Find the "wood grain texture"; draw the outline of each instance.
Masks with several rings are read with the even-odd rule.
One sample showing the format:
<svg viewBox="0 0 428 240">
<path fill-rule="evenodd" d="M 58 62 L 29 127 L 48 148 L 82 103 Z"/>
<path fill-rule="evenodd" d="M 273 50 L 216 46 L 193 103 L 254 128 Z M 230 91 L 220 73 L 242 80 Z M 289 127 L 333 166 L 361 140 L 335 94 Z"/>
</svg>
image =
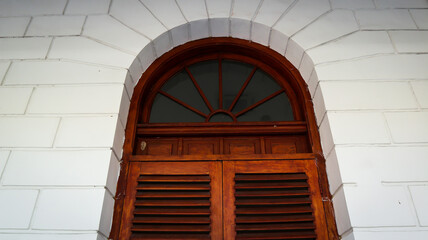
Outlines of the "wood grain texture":
<svg viewBox="0 0 428 240">
<path fill-rule="evenodd" d="M 146 239 L 156 238 L 167 239 L 277 239 L 281 237 L 274 231 L 267 235 L 254 232 L 265 229 L 278 230 L 295 229 L 294 233 L 288 234 L 290 239 L 300 238 L 321 240 L 338 238 L 323 156 L 311 98 L 306 84 L 297 69 L 281 55 L 264 46 L 243 40 L 228 38 L 208 38 L 184 44 L 164 54 L 147 69 L 134 89 L 127 122 L 121 169 L 116 195 L 115 209 L 110 239 L 130 239 L 133 227 L 136 240 L 140 238 L 138 234 L 144 233 Z M 203 60 L 226 59 L 244 62 L 264 71 L 279 83 L 289 98 L 296 121 L 280 122 L 205 123 L 149 124 L 148 122 L 153 101 L 163 84 L 177 72 L 192 64 Z M 278 184 L 265 185 L 257 191 L 243 187 L 237 192 L 234 184 L 236 172 L 275 174 L 279 172 L 304 172 L 307 177 L 306 182 L 310 189 L 311 211 L 305 206 L 295 207 L 301 203 L 307 204 L 307 191 L 298 187 L 278 188 Z M 188 207 L 193 204 L 195 208 L 206 207 L 207 203 L 199 199 L 206 199 L 207 193 L 202 190 L 184 191 L 178 187 L 189 182 L 181 177 L 176 179 L 175 190 L 163 191 L 172 187 L 165 176 L 153 180 L 156 184 L 143 192 L 137 190 L 142 171 L 151 175 L 160 174 L 208 174 L 210 178 L 210 196 L 215 195 L 210 200 L 209 216 L 203 211 L 189 219 L 185 212 L 192 214 L 199 211 Z M 263 212 L 287 212 L 294 215 L 276 214 L 268 218 L 246 214 L 237 220 L 235 216 L 235 197 L 240 197 L 240 211 L 255 212 L 247 207 L 268 205 L 270 209 Z M 186 223 L 188 227 L 178 226 L 170 226 L 173 233 L 160 232 L 157 224 L 162 223 L 174 223 L 178 221 Z M 151 210 L 154 215 L 133 216 L 135 207 L 143 208 L 157 206 Z M 211 224 L 208 233 L 206 227 L 196 227 L 193 233 L 188 232 L 197 221 L 206 224 L 209 220 Z M 221 61 L 219 60 L 220 89 L 219 103 L 221 108 L 223 101 L 221 94 L 222 90 Z M 183 212 L 182 217 L 171 217 L 164 213 L 169 211 L 174 213 Z M 175 207 L 170 205 L 169 199 L 181 199 Z M 147 141 L 147 148 L 141 151 L 140 147 L 142 141 Z M 196 187 L 204 183 L 204 179 L 195 180 Z M 206 105 L 207 101 L 195 84 Z M 237 229 L 242 232 L 238 238 L 236 234 Z M 258 200 L 241 200 L 254 197 Z M 241 224 L 239 228 L 234 227 L 237 222 Z M 315 225 L 316 235 L 311 231 Z M 189 198 L 193 200 L 185 201 L 181 198 Z M 281 178 L 275 175 L 275 182 Z M 197 113 L 209 118 L 206 114 Z"/>
</svg>

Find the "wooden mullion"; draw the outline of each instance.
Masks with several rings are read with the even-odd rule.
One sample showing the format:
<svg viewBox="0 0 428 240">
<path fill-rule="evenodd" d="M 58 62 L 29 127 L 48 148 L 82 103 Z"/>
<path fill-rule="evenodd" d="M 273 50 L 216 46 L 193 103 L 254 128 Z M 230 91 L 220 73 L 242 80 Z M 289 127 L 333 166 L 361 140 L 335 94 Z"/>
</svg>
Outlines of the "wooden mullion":
<svg viewBox="0 0 428 240">
<path fill-rule="evenodd" d="M 192 111 L 205 118 L 207 118 L 207 115 L 198 110 L 194 108 L 182 101 L 165 92 L 161 91 L 159 91 L 159 93 L 167 97 L 175 102 Z"/>
<path fill-rule="evenodd" d="M 255 73 L 257 69 L 257 67 L 254 67 L 252 71 L 248 77 L 247 78 L 240 90 L 233 101 L 228 110 L 228 111 L 232 111 L 233 108 L 242 94 L 252 78 Z"/>
<path fill-rule="evenodd" d="M 223 94 L 222 87 L 223 89 L 222 76 L 222 60 L 220 57 L 219 62 L 219 92 L 219 109 L 223 109 Z"/>
<path fill-rule="evenodd" d="M 187 73 L 191 79 L 199 94 L 203 99 L 206 105 L 212 113 L 214 111 L 213 107 L 212 107 L 202 90 L 187 67 L 185 67 L 185 69 Z"/>
<path fill-rule="evenodd" d="M 275 97 L 285 91 L 282 89 L 278 91 L 263 99 L 248 107 L 241 111 L 234 115 L 237 117 L 249 111 L 258 106 Z"/>
</svg>

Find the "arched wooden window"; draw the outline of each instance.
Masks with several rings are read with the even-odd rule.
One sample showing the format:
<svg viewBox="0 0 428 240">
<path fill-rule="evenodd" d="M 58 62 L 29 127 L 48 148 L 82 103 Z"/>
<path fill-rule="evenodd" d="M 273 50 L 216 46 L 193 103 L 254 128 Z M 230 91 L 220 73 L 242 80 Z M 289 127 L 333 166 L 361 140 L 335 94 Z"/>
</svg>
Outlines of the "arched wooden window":
<svg viewBox="0 0 428 240">
<path fill-rule="evenodd" d="M 263 46 L 246 41 L 228 38 L 211 38 L 191 42 L 176 48 L 157 59 L 143 75 L 134 91 L 127 125 L 122 168 L 117 191 L 115 211 L 111 238 L 119 239 L 336 239 L 337 237 L 323 159 L 311 101 L 306 85 L 295 68 L 282 56 Z"/>
</svg>

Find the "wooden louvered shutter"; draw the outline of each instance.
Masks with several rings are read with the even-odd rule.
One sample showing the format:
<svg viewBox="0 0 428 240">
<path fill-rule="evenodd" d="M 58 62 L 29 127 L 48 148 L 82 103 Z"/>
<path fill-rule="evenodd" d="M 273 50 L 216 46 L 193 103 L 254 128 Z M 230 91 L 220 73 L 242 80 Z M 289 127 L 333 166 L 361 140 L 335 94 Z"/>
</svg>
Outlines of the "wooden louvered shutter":
<svg viewBox="0 0 428 240">
<path fill-rule="evenodd" d="M 145 162 L 141 163 L 131 163 L 131 169 L 128 179 L 127 193 L 125 199 L 124 224 L 121 229 L 121 238 L 126 239 L 222 239 L 222 215 L 221 205 L 222 193 L 221 164 L 217 162 Z"/>
<path fill-rule="evenodd" d="M 285 160 L 283 161 L 229 161 L 224 163 L 224 197 L 225 239 L 279 239 L 324 240 L 328 239 L 322 201 L 318 184 L 318 179 L 315 162 L 306 160 Z"/>
</svg>

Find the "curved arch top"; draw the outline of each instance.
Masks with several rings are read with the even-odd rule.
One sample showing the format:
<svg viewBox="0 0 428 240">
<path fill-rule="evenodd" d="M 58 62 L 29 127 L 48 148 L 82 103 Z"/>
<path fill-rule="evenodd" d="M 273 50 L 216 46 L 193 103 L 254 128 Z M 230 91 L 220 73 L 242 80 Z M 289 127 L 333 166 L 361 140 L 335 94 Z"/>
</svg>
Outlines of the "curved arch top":
<svg viewBox="0 0 428 240">
<path fill-rule="evenodd" d="M 241 39 L 221 37 L 222 38 L 208 38 L 190 42 L 177 47 L 161 56 L 146 70 L 135 88 L 131 102 L 130 113 L 128 118 L 127 137 L 124 148 L 124 155 L 131 154 L 134 143 L 136 128 L 141 119 L 147 118 L 149 114 L 148 110 L 141 111 L 143 103 L 153 101 L 158 89 L 171 77 L 180 70 L 190 64 L 203 60 L 203 58 L 209 59 L 222 53 L 227 53 L 227 57 L 234 58 L 238 58 L 242 61 L 249 63 L 264 70 L 281 84 L 290 99 L 293 108 L 295 120 L 304 125 L 310 136 L 309 140 L 312 147 L 312 152 L 317 153 L 321 153 L 321 147 L 319 143 L 319 138 L 310 95 L 306 84 L 299 72 L 286 58 L 275 51 L 263 45 Z"/>
</svg>

